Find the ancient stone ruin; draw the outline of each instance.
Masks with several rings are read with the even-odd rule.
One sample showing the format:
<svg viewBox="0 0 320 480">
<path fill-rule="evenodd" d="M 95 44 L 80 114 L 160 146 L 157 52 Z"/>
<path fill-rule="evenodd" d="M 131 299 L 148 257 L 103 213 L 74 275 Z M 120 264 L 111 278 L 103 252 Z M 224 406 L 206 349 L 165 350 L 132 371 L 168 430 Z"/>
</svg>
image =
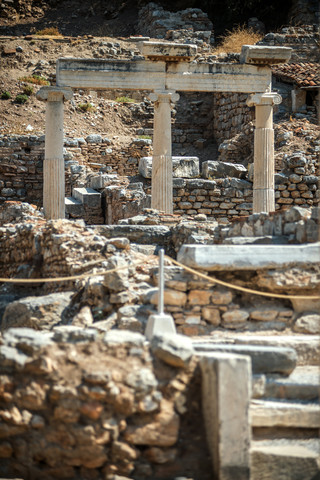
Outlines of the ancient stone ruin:
<svg viewBox="0 0 320 480">
<path fill-rule="evenodd" d="M 271 73 L 289 62 L 291 50 L 287 45 L 243 45 L 241 54 L 217 62 L 207 56 L 198 61 L 198 49 L 204 42 L 209 45 L 210 22 L 203 12 L 185 10 L 165 19 L 162 7 L 150 3 L 140 11 L 140 28 L 147 28 L 151 16 L 157 35 L 178 41 L 178 32 L 193 18 L 193 43 L 158 42 L 135 38 L 137 49 L 129 58 L 103 57 L 57 59 L 56 84 L 39 88 L 35 97 L 46 109 L 45 135 L 2 135 L 0 141 L 0 320 L 0 477 L 4 479 L 135 480 L 317 480 L 320 471 L 319 444 L 320 413 L 319 395 L 320 322 L 319 127 L 299 116 L 284 123 L 274 122 L 281 100 Z M 132 102 L 131 112 L 146 120 L 140 134 L 124 145 L 100 131 L 73 138 L 64 131 L 64 114 L 86 90 L 94 98 L 107 92 L 133 92 L 142 101 Z M 204 150 L 213 133 L 220 142 L 211 159 L 193 154 Z M 188 119 L 202 117 L 193 127 Z M 115 115 L 119 107 L 113 102 Z"/>
</svg>

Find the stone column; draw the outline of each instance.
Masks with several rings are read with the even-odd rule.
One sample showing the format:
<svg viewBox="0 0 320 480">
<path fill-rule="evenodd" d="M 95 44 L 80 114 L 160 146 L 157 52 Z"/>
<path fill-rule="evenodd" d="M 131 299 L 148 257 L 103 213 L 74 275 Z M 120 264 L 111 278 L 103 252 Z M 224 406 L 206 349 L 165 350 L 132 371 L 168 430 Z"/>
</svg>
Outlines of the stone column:
<svg viewBox="0 0 320 480">
<path fill-rule="evenodd" d="M 154 107 L 153 157 L 152 164 L 152 197 L 151 204 L 152 208 L 169 213 L 173 213 L 173 198 L 172 175 L 172 149 L 171 126 L 171 103 L 175 102 L 179 99 L 179 95 L 171 91 L 155 92 L 150 94 L 150 100 L 155 102 Z"/>
<path fill-rule="evenodd" d="M 267 212 L 268 213 L 275 210 L 274 177 L 274 141 L 273 118 L 273 104 L 280 104 L 282 99 L 280 95 L 275 93 L 271 93 L 255 94 L 250 97 L 247 102 L 248 106 L 255 106 L 255 119 L 254 146 L 254 170 L 253 193 L 253 213 Z"/>
<path fill-rule="evenodd" d="M 73 94 L 71 88 L 54 87 L 44 87 L 39 90 L 36 95 L 39 100 L 46 101 L 46 118 L 45 141 L 45 157 L 43 167 L 43 202 L 44 212 L 46 219 L 54 219 L 65 218 L 65 171 L 63 153 L 63 101 L 71 99 Z"/>
</svg>

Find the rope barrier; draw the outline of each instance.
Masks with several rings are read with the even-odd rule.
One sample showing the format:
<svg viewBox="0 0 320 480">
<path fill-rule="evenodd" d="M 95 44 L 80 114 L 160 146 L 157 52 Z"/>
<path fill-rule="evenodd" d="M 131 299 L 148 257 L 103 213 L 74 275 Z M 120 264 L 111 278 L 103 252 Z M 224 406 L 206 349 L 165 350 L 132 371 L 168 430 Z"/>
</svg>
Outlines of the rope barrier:
<svg viewBox="0 0 320 480">
<path fill-rule="evenodd" d="M 288 295 L 265 292 L 263 292 L 236 285 L 214 278 L 210 277 L 191 268 L 186 266 L 166 255 L 164 256 L 166 260 L 182 268 L 186 271 L 206 280 L 210 283 L 224 286 L 228 288 L 256 295 L 274 298 L 291 299 L 301 299 L 318 300 L 320 299 L 320 295 Z M 79 280 L 92 277 L 113 273 L 128 268 L 128 265 L 124 265 L 108 270 L 104 270 L 97 272 L 86 273 L 79 275 L 73 275 L 64 277 L 46 278 L 21 279 L 13 278 L 0 278 L 0 283 L 18 283 L 22 284 L 41 283 L 54 283 Z M 146 258 L 138 262 L 133 262 L 129 267 L 141 265 L 146 263 Z M 90 266 L 93 266 L 94 263 L 99 264 L 104 260 L 92 262 Z M 149 259 L 158 257 L 152 256 L 148 256 Z"/>
<path fill-rule="evenodd" d="M 292 298 L 299 299 L 320 299 L 320 295 L 315 296 L 295 295 L 289 295 L 270 293 L 266 292 L 262 292 L 244 287 L 239 286 L 214 278 L 210 277 L 184 265 L 168 256 L 165 256 L 165 259 L 191 273 L 197 276 L 206 280 L 210 283 L 214 283 L 233 289 L 257 295 L 275 298 L 279 298 L 288 299 Z"/>
</svg>

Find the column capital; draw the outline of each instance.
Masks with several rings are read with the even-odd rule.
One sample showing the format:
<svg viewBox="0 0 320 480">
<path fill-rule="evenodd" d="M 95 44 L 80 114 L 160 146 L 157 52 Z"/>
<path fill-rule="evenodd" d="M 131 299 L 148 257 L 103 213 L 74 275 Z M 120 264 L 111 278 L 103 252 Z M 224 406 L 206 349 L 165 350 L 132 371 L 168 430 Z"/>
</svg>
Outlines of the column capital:
<svg viewBox="0 0 320 480">
<path fill-rule="evenodd" d="M 152 102 L 173 103 L 179 100 L 180 97 L 181 96 L 174 91 L 164 90 L 162 91 L 155 91 L 149 94 L 149 98 Z"/>
<path fill-rule="evenodd" d="M 73 96 L 73 92 L 71 88 L 69 87 L 49 86 L 45 86 L 40 89 L 36 94 L 36 98 L 41 101 L 58 101 L 71 100 Z"/>
<path fill-rule="evenodd" d="M 282 99 L 281 95 L 277 93 L 273 92 L 267 92 L 265 93 L 257 93 L 250 96 L 247 100 L 247 104 L 249 107 L 254 106 L 261 106 L 268 105 L 272 106 L 276 104 L 277 105 L 281 103 Z"/>
</svg>

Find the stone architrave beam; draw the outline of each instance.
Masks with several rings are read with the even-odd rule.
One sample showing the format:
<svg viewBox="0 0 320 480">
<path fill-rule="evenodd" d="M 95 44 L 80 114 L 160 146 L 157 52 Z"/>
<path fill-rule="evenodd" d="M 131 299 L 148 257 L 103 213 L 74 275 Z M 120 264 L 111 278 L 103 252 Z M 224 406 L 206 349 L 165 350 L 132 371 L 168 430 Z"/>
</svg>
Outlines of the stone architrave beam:
<svg viewBox="0 0 320 480">
<path fill-rule="evenodd" d="M 109 89 L 161 91 L 165 90 L 199 92 L 240 92 L 245 93 L 264 92 L 270 88 L 271 82 L 271 68 L 262 66 L 220 63 L 210 64 L 195 64 L 179 61 L 166 63 L 164 56 L 162 60 L 157 61 L 147 60 L 139 60 L 135 61 L 121 60 L 91 59 L 61 58 L 57 60 L 57 84 L 61 86 L 69 86 L 75 88 Z"/>
<path fill-rule="evenodd" d="M 65 171 L 63 153 L 63 100 L 71 100 L 73 93 L 71 88 L 55 87 L 42 87 L 36 94 L 37 100 L 46 101 L 46 119 L 45 142 L 45 157 L 43 167 L 44 176 L 43 189 L 43 202 L 44 212 L 46 219 L 56 219 L 65 218 Z"/>
<path fill-rule="evenodd" d="M 280 95 L 275 93 L 268 93 L 251 95 L 247 101 L 248 106 L 255 106 L 255 121 L 254 144 L 254 170 L 253 193 L 253 213 L 267 212 L 267 213 L 275 211 L 274 174 L 274 141 L 273 118 L 273 104 L 280 104 L 282 99 Z"/>
</svg>

